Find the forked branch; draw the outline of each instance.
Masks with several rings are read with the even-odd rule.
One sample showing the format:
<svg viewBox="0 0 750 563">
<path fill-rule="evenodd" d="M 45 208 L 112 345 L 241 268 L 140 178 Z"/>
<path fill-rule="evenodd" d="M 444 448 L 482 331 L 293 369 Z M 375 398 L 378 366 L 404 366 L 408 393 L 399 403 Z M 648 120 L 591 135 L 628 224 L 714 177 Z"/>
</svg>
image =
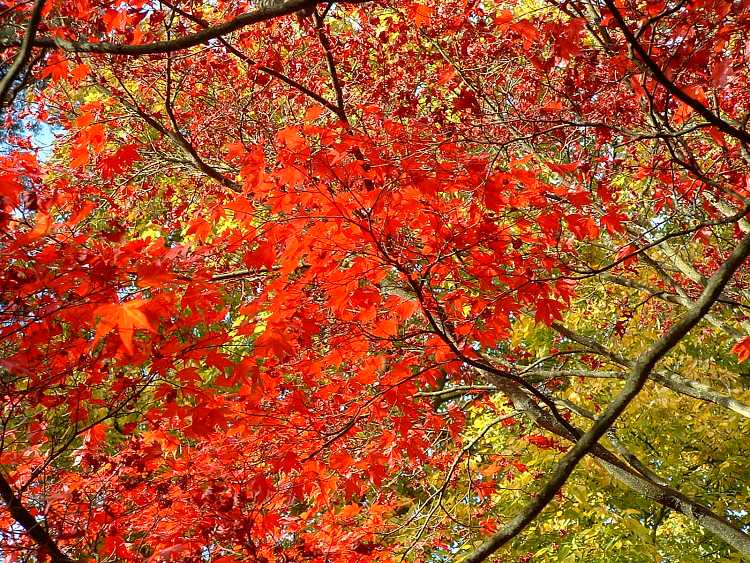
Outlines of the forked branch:
<svg viewBox="0 0 750 563">
<path fill-rule="evenodd" d="M 750 254 L 750 235 L 746 235 L 728 258 L 709 280 L 699 299 L 665 335 L 650 346 L 635 362 L 621 391 L 587 432 L 579 438 L 574 446 L 560 461 L 552 472 L 549 479 L 536 496 L 517 516 L 492 536 L 466 559 L 466 563 L 476 563 L 484 560 L 516 536 L 541 513 L 562 487 L 582 458 L 596 445 L 598 441 L 610 428 L 642 389 L 655 365 L 701 320 L 719 298 L 722 292 L 734 274 Z M 742 534 L 744 540 L 733 545 L 747 555 L 750 551 L 750 538 Z"/>
</svg>

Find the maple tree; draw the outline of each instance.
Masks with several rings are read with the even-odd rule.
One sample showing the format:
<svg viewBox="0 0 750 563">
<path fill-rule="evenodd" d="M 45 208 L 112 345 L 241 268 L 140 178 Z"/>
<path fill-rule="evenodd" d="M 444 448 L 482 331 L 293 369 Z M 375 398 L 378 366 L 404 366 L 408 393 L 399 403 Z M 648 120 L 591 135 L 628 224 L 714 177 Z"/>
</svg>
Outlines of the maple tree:
<svg viewBox="0 0 750 563">
<path fill-rule="evenodd" d="M 721 0 L 559 2 L 482 1 L 138 0 L 125 3 L 100 0 L 2 0 L 0 107 L 8 131 L 0 156 L 0 320 L 0 554 L 11 561 L 346 561 L 621 560 L 739 560 L 750 555 L 750 476 L 741 439 L 749 429 L 750 287 L 746 260 L 750 252 L 750 93 L 750 3 Z"/>
</svg>

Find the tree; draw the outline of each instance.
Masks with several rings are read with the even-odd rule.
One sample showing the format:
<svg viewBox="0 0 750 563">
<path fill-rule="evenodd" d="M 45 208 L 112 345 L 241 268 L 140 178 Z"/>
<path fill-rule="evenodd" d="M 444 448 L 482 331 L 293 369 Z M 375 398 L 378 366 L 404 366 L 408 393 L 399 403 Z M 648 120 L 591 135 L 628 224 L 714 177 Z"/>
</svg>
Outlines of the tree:
<svg viewBox="0 0 750 563">
<path fill-rule="evenodd" d="M 37 2 L 4 4 L 2 100 L 22 75 L 42 86 L 26 93 L 27 111 L 60 129 L 52 154 L 39 157 L 27 142 L 1 158 L 2 233 L 0 408 L 0 552 L 11 560 L 292 561 L 491 560 L 739 560 L 750 554 L 748 471 L 742 442 L 750 414 L 746 366 L 750 353 L 747 257 L 750 253 L 747 10 L 744 4 L 728 2 L 535 3 L 451 1 L 367 2 L 268 1 Z"/>
</svg>

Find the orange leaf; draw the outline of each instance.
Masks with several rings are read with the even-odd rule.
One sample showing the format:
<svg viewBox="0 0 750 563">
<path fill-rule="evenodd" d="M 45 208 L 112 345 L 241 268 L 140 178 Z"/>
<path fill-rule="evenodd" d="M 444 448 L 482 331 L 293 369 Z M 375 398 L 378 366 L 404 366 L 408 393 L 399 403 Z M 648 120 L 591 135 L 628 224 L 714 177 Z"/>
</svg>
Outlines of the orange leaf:
<svg viewBox="0 0 750 563">
<path fill-rule="evenodd" d="M 144 329 L 152 333 L 156 332 L 141 309 L 148 301 L 137 299 L 131 301 L 100 306 L 94 312 L 94 316 L 99 318 L 97 329 L 92 346 L 96 345 L 101 339 L 113 329 L 117 328 L 121 341 L 129 354 L 133 354 L 133 335 L 136 329 Z"/>
<path fill-rule="evenodd" d="M 387 338 L 395 335 L 398 331 L 398 321 L 391 319 L 381 319 L 376 322 L 373 332 L 376 336 Z"/>
<path fill-rule="evenodd" d="M 414 21 L 417 26 L 421 27 L 428 23 L 433 16 L 433 8 L 425 5 L 417 5 L 413 15 Z"/>
<path fill-rule="evenodd" d="M 549 299 L 538 299 L 536 305 L 537 305 L 535 319 L 538 323 L 542 323 L 550 326 L 554 320 L 562 320 L 562 314 L 561 310 L 564 306 L 564 304 L 558 301 Z"/>
<path fill-rule="evenodd" d="M 750 337 L 745 337 L 739 341 L 732 347 L 731 352 L 737 356 L 739 362 L 743 362 L 750 358 Z"/>
<path fill-rule="evenodd" d="M 311 122 L 318 118 L 323 113 L 324 109 L 321 105 L 314 105 L 307 109 L 303 120 L 307 123 Z"/>
<path fill-rule="evenodd" d="M 28 244 L 37 240 L 46 234 L 49 230 L 51 221 L 50 216 L 46 213 L 39 212 L 36 216 L 36 223 L 33 229 L 17 238 L 15 243 L 18 247 Z"/>
</svg>

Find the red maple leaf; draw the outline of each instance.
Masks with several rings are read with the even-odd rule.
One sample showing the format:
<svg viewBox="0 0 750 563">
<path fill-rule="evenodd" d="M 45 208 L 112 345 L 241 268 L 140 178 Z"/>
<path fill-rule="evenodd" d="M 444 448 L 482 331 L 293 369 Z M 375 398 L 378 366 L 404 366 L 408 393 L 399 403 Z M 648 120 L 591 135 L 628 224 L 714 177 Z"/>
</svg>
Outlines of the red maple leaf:
<svg viewBox="0 0 750 563">
<path fill-rule="evenodd" d="M 94 316 L 98 319 L 97 328 L 92 347 L 96 344 L 113 329 L 117 329 L 122 343 L 129 354 L 133 354 L 134 350 L 133 343 L 133 337 L 136 330 L 142 329 L 152 333 L 156 332 L 150 323 L 145 313 L 141 310 L 148 301 L 136 299 L 127 302 L 103 305 L 95 309 Z"/>
</svg>

